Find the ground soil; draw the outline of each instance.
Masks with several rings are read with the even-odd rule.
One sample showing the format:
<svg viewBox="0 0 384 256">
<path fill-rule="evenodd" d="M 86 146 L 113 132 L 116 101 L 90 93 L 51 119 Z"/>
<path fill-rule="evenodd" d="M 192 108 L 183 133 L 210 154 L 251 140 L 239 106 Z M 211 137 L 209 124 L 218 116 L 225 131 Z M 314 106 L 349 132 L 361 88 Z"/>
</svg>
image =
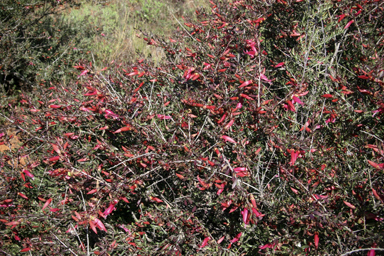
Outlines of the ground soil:
<svg viewBox="0 0 384 256">
<path fill-rule="evenodd" d="M 4 144 L 1 144 L 3 142 L 0 142 L 0 152 L 2 153 L 11 149 L 18 149 L 22 144 L 22 143 L 19 139 L 14 129 L 8 129 L 6 132 L 7 135 L 12 137 L 9 142 L 10 143 L 4 142 Z M 27 157 L 21 157 L 17 159 L 16 156 L 13 160 L 14 168 L 20 167 L 24 167 L 26 165 L 26 161 Z M 13 165 L 12 164 L 12 160 L 11 160 L 6 163 Z"/>
</svg>

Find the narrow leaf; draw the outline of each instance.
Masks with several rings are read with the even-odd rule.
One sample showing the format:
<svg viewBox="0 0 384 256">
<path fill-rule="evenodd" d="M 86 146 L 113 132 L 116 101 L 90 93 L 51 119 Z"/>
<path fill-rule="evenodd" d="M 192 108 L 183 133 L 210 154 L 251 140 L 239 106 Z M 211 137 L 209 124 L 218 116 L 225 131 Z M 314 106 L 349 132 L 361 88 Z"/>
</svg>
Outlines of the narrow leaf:
<svg viewBox="0 0 384 256">
<path fill-rule="evenodd" d="M 380 167 L 380 165 L 372 161 L 368 160 L 367 160 L 370 165 L 376 169 L 381 170 L 379 169 L 384 169 Z"/>
<path fill-rule="evenodd" d="M 245 82 L 240 85 L 239 88 L 245 87 L 251 84 L 252 84 L 252 80 L 249 80 Z"/>
<path fill-rule="evenodd" d="M 284 66 L 285 64 L 286 63 L 283 62 L 279 63 L 273 67 L 278 68 Z"/>
<path fill-rule="evenodd" d="M 230 122 L 229 120 L 229 122 L 225 127 L 224 125 L 224 129 L 226 129 L 226 130 L 230 128 L 232 126 L 235 121 L 233 118 Z"/>
<path fill-rule="evenodd" d="M 128 131 L 132 130 L 132 126 L 128 125 L 129 126 L 123 127 L 119 129 L 112 133 L 118 133 L 126 131 Z"/>
<path fill-rule="evenodd" d="M 51 203 L 52 199 L 53 198 L 49 198 L 45 203 L 43 206 L 42 210 L 43 210 L 47 207 L 49 207 L 47 206 Z"/>
<path fill-rule="evenodd" d="M 236 141 L 230 137 L 225 135 L 222 135 L 222 139 L 223 139 L 228 142 L 230 142 L 236 144 Z"/>
<path fill-rule="evenodd" d="M 33 248 L 26 247 L 28 248 L 25 248 L 19 251 L 22 252 L 27 252 L 31 250 Z"/>
<path fill-rule="evenodd" d="M 318 233 L 315 233 L 314 238 L 314 240 L 315 248 L 318 249 L 319 239 Z"/>
<path fill-rule="evenodd" d="M 203 241 L 204 242 L 200 245 L 200 249 L 201 248 L 205 247 L 208 243 L 208 242 L 210 239 L 210 237 L 206 237 Z"/>
<path fill-rule="evenodd" d="M 353 22 L 354 24 L 354 20 L 352 20 L 348 22 L 344 28 L 344 29 L 348 29 Z"/>
<path fill-rule="evenodd" d="M 352 209 L 353 209 L 357 208 L 352 204 L 346 201 L 343 201 L 345 205 L 346 205 Z"/>
</svg>

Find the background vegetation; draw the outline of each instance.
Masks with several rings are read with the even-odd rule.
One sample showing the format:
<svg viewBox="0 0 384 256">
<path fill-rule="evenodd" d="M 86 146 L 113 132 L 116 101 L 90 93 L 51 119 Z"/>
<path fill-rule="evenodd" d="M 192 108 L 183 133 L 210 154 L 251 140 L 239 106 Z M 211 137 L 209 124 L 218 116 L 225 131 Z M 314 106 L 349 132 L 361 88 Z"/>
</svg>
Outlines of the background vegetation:
<svg viewBox="0 0 384 256">
<path fill-rule="evenodd" d="M 1 254 L 12 255 L 27 252 L 34 255 L 258 255 L 374 255 L 383 251 L 384 206 L 383 79 L 383 4 L 379 1 L 363 1 L 359 3 L 348 1 L 217 1 L 208 3 L 195 1 L 137 1 L 79 2 L 45 1 L 38 4 L 25 0 L 1 5 L 1 82 L 2 86 L 0 143 L 14 149 L 1 152 L 0 195 Z M 19 146 L 11 145 L 14 134 L 22 141 Z"/>
</svg>

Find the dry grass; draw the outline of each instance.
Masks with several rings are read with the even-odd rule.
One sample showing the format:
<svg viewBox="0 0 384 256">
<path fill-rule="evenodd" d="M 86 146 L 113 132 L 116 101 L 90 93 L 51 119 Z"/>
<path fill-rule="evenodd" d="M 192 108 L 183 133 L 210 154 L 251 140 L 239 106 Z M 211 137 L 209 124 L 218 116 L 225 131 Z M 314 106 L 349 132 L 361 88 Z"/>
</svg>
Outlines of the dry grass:
<svg viewBox="0 0 384 256">
<path fill-rule="evenodd" d="M 81 25 L 86 27 L 89 31 L 95 33 L 93 37 L 83 39 L 84 43 L 90 46 L 93 54 L 97 60 L 97 65 L 104 65 L 113 61 L 122 62 L 132 62 L 139 58 L 144 58 L 152 60 L 156 65 L 160 64 L 165 56 L 161 48 L 150 47 L 141 37 L 142 35 L 141 31 L 145 31 L 160 36 L 169 37 L 176 27 L 179 26 L 178 22 L 173 16 L 180 20 L 182 15 L 194 18 L 194 10 L 199 7 L 209 7 L 209 1 L 205 0 L 175 1 L 166 0 L 160 1 L 148 0 L 150 1 L 116 0 L 111 0 L 107 4 L 97 5 L 91 2 L 82 4 L 80 8 L 74 8 L 64 13 L 64 17 L 69 26 L 76 26 Z"/>
<path fill-rule="evenodd" d="M 10 150 L 16 150 L 20 148 L 22 143 L 16 133 L 17 131 L 14 129 L 9 129 L 5 132 L 6 136 L 10 137 L 9 143 L 5 143 L 0 145 L 0 154 Z M 27 162 L 28 156 L 22 156 L 18 157 L 12 157 L 12 159 L 7 162 L 7 163 L 15 168 L 22 167 L 26 166 Z"/>
</svg>

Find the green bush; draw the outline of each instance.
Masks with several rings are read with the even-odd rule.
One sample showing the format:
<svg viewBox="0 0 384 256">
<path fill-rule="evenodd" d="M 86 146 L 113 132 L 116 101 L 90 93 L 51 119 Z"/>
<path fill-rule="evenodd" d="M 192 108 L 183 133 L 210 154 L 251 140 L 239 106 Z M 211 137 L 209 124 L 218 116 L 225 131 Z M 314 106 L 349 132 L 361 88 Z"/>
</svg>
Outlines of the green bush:
<svg viewBox="0 0 384 256">
<path fill-rule="evenodd" d="M 383 24 L 375 21 L 383 20 L 383 11 L 378 2 L 372 1 L 353 5 L 348 1 L 287 2 L 277 1 L 241 1 L 212 3 L 211 11 L 197 10 L 197 21 L 184 20 L 170 39 L 145 34 L 147 44 L 164 49 L 168 61 L 157 67 L 150 61 L 143 59 L 131 64 L 109 64 L 97 71 L 86 60 L 77 64 L 78 78 L 50 88 L 39 87 L 32 93 L 23 93 L 21 101 L 6 108 L 10 125 L 19 130 L 24 142 L 20 150 L 3 153 L 1 218 L 2 234 L 1 249 L 7 253 L 16 253 L 21 250 L 49 254 L 71 254 L 202 255 L 346 255 L 354 253 L 375 253 L 383 250 L 384 161 L 383 124 L 384 103 L 382 72 Z M 26 155 L 30 158 L 26 167 L 17 168 L 7 161 Z M 1 140 L 6 144 L 10 138 L 2 133 Z"/>
<path fill-rule="evenodd" d="M 39 3 L 28 0 L 22 1 L 3 1 L 0 5 L 0 16 L 1 20 L 0 37 L 0 82 L 3 93 L 7 92 L 11 95 L 15 91 L 31 90 L 31 88 L 40 84 L 45 84 L 49 81 L 53 83 L 58 80 L 61 81 L 68 75 L 68 67 L 73 66 L 74 61 L 82 57 L 83 53 L 75 49 L 79 40 L 76 36 L 78 31 L 63 25 L 56 14 L 62 9 L 69 4 L 73 4 L 73 1 L 67 1 L 66 5 L 61 4 L 60 1 L 47 1 Z"/>
</svg>

